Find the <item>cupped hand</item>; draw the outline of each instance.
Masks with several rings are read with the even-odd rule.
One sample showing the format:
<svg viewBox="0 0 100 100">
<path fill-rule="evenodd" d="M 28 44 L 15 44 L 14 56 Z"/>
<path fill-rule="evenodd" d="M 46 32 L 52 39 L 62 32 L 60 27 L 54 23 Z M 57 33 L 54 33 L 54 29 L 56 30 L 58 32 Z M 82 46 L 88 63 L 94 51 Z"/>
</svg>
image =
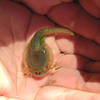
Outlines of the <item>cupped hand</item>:
<svg viewBox="0 0 100 100">
<path fill-rule="evenodd" d="M 96 5 L 95 12 L 93 11 L 86 6 L 87 2 L 83 3 L 83 0 L 80 0 L 81 5 L 82 3 L 83 9 L 79 4 L 80 3 L 75 3 L 71 0 L 61 0 L 63 1 L 55 0 L 45 0 L 44 2 L 38 0 L 34 0 L 30 2 L 27 0 L 22 0 L 21 2 L 17 2 L 6 0 L 1 0 L 0 3 L 0 100 L 8 100 L 5 98 L 14 98 L 20 100 L 100 100 L 100 78 L 99 80 L 100 74 L 100 37 L 100 24 L 99 16 L 100 12 L 98 12 L 100 8 L 98 3 L 94 3 L 94 8 Z M 54 26 L 60 26 L 65 27 L 69 29 L 75 33 L 75 37 L 66 36 L 68 37 L 56 37 L 50 36 L 46 38 L 46 42 L 52 49 L 54 55 L 55 61 L 57 66 L 63 66 L 52 74 L 46 76 L 40 79 L 24 75 L 22 71 L 23 67 L 23 53 L 28 41 L 34 34 L 37 31 L 41 28 L 50 27 Z M 88 10 L 86 9 L 84 10 L 83 8 L 88 8 Z M 26 5 L 23 5 L 24 2 Z M 28 6 L 29 8 L 25 7 Z"/>
</svg>

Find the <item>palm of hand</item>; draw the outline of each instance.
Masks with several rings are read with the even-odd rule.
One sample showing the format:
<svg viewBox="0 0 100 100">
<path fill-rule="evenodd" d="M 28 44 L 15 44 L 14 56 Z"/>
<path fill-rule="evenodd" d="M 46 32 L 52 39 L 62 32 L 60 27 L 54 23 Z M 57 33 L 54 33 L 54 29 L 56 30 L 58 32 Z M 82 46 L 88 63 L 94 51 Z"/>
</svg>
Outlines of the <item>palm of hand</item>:
<svg viewBox="0 0 100 100">
<path fill-rule="evenodd" d="M 5 80 L 4 81 L 0 81 L 0 87 L 3 91 L 2 90 L 1 95 L 5 95 L 9 97 L 16 97 L 16 95 L 17 95 L 19 99 L 28 100 L 32 100 L 36 97 L 38 99 L 39 99 L 39 95 L 44 100 L 43 94 L 48 95 L 45 93 L 49 93 L 53 94 L 51 92 L 59 90 L 60 91 L 59 93 L 64 96 L 62 97 L 69 98 L 66 95 L 69 90 L 70 92 L 68 93 L 72 93 L 73 89 L 77 89 L 84 90 L 93 91 L 99 92 L 100 90 L 98 88 L 100 83 L 94 84 L 87 80 L 90 79 L 92 82 L 92 79 L 95 80 L 95 78 L 99 78 L 99 74 L 94 77 L 91 74 L 90 76 L 86 73 L 85 72 L 81 72 L 76 68 L 82 66 L 86 64 L 89 60 L 86 58 L 72 54 L 73 55 L 67 54 L 62 55 L 59 50 L 65 50 L 67 49 L 60 45 L 63 43 L 67 43 L 67 45 L 72 45 L 72 46 L 67 48 L 68 51 L 73 53 L 72 47 L 73 49 L 73 43 L 65 39 L 59 39 L 55 40 L 54 37 L 51 37 L 47 38 L 47 41 L 55 53 L 55 60 L 58 56 L 57 62 L 55 62 L 59 65 L 65 66 L 64 67 L 58 70 L 55 74 L 51 75 L 39 80 L 32 78 L 23 75 L 22 70 L 22 56 L 25 46 L 27 42 L 34 32 L 40 28 L 49 26 L 53 26 L 54 24 L 49 21 L 45 17 L 30 13 L 29 11 L 20 6 L 13 4 L 2 2 L 2 5 L 6 5 L 5 10 L 3 6 L 2 7 L 2 12 L 1 10 L 2 15 L 0 15 L 1 24 L 0 29 L 2 34 L 0 34 L 0 46 L 1 44 L 0 50 L 1 58 L 0 56 L 1 72 L 1 80 Z M 81 92 L 76 90 L 76 94 L 83 95 L 88 95 L 88 99 L 89 97 L 90 99 L 93 94 L 95 99 L 96 94 Z M 70 88 L 72 89 L 68 89 L 60 87 L 61 86 Z M 74 95 L 70 94 L 70 98 L 74 97 L 72 96 Z M 47 96 L 49 97 L 48 99 L 52 98 L 52 100 L 53 100 L 53 97 Z M 96 86 L 98 87 L 93 88 L 91 87 Z M 86 78 L 87 82 L 83 79 Z M 2 13 L 4 11 L 7 13 Z M 37 94 L 38 90 L 40 92 Z M 65 91 L 67 92 L 65 94 L 64 90 Z M 79 96 L 77 100 L 78 100 L 80 96 Z M 57 86 L 52 86 L 55 85 Z"/>
</svg>

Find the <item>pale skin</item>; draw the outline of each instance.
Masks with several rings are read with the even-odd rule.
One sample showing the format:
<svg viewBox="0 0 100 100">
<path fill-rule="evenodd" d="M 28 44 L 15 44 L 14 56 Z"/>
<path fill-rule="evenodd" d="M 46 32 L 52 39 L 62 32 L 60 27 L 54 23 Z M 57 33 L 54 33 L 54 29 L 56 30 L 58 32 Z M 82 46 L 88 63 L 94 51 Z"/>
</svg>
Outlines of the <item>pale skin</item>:
<svg viewBox="0 0 100 100">
<path fill-rule="evenodd" d="M 95 18 L 98 16 L 96 12 L 96 16 L 93 11 L 92 15 L 96 17 L 93 17 L 92 17 L 84 11 L 79 6 L 78 10 L 78 14 L 81 13 L 81 17 L 79 14 L 78 17 L 78 21 L 77 18 L 77 14 L 75 13 L 76 5 L 64 4 L 52 8 L 52 6 L 62 3 L 58 1 L 46 3 L 48 3 L 48 7 L 44 9 L 45 8 L 40 7 L 41 9 L 38 8 L 38 5 L 41 6 L 41 4 L 38 4 L 35 6 L 27 0 L 23 1 L 27 5 L 34 11 L 34 10 L 40 14 L 46 14 L 46 16 L 40 15 L 33 13 L 28 10 L 23 6 L 15 3 L 11 3 L 12 1 L 7 0 L 3 0 L 1 1 L 0 2 L 0 33 L 0 99 L 3 100 L 7 100 L 3 98 L 15 98 L 18 100 L 59 100 L 67 100 L 90 100 L 94 99 L 95 100 L 99 100 L 100 98 L 100 78 L 99 80 L 100 74 L 100 61 L 99 63 L 100 57 L 100 52 L 99 54 L 100 48 L 100 34 L 99 36 L 100 31 L 99 27 L 100 25 L 100 21 Z M 54 23 L 55 23 L 64 27 L 69 28 L 77 34 L 79 34 L 84 37 L 77 36 L 76 34 L 76 38 L 66 37 L 57 37 L 51 36 L 47 37 L 45 41 L 52 50 L 54 58 L 54 62 L 55 62 L 57 66 L 63 66 L 63 67 L 57 70 L 52 74 L 46 75 L 42 78 L 38 79 L 31 76 L 31 77 L 27 75 L 24 75 L 22 71 L 23 66 L 22 61 L 23 61 L 22 56 L 25 49 L 26 45 L 30 40 L 36 31 L 40 29 L 40 28 L 51 27 L 55 26 Z M 64 14 L 64 16 L 66 15 L 66 11 L 70 13 L 65 17 L 61 18 Z M 51 8 L 53 9 L 48 12 L 48 9 L 52 9 Z M 61 10 L 62 14 L 58 14 Z M 35 0 L 32 1 L 36 4 L 36 3 Z M 72 7 L 75 10 L 71 10 Z M 66 0 L 66 2 L 70 2 L 68 1 Z M 95 4 L 94 2 L 94 6 L 96 6 Z M 48 16 L 49 18 L 46 17 Z M 52 19 L 53 21 L 50 20 Z M 72 22 L 73 19 L 73 24 Z M 96 62 L 93 61 L 95 60 Z"/>
</svg>

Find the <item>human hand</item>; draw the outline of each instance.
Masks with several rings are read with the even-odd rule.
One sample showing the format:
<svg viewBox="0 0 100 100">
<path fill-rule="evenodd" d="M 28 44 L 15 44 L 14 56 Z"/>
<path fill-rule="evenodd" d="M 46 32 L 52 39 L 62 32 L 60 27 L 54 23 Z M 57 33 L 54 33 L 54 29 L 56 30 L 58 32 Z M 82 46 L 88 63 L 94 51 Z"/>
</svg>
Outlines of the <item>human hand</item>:
<svg viewBox="0 0 100 100">
<path fill-rule="evenodd" d="M 99 100 L 100 96 L 99 94 L 100 90 L 99 76 L 100 68 L 99 69 L 100 61 L 99 63 L 100 57 L 100 53 L 99 55 L 100 47 L 100 37 L 99 35 L 100 29 L 99 30 L 100 25 L 100 21 L 86 13 L 79 5 L 75 4 L 69 4 L 65 3 L 52 8 L 52 6 L 47 6 L 49 10 L 49 13 L 46 7 L 45 10 L 40 9 L 35 11 L 42 14 L 46 13 L 46 16 L 40 15 L 33 13 L 28 10 L 23 6 L 15 3 L 10 3 L 13 1 L 2 1 L 4 0 L 0 1 L 0 23 L 1 21 L 0 28 L 0 69 L 0 77 L 1 75 L 0 82 L 0 94 L 7 97 L 11 98 L 16 98 L 20 100 L 58 100 L 58 98 L 62 100 L 81 100 L 79 99 L 88 100 L 94 99 L 95 100 Z M 66 27 L 75 32 L 76 32 L 76 34 L 74 38 L 67 37 L 65 38 L 59 38 L 55 39 L 54 37 L 48 37 L 46 40 L 48 44 L 52 49 L 54 53 L 55 59 L 57 59 L 56 64 L 57 65 L 64 66 L 58 70 L 54 74 L 45 76 L 44 78 L 38 80 L 32 77 L 30 77 L 23 75 L 22 70 L 22 57 L 24 49 L 26 46 L 27 42 L 29 39 L 34 33 L 36 31 L 41 28 L 55 26 L 55 23 L 64 27 Z M 26 0 L 25 2 L 32 8 Z M 58 4 L 56 1 L 55 5 Z M 35 3 L 36 7 L 39 7 L 36 5 Z M 80 16 L 78 15 L 76 14 L 80 14 Z M 61 3 L 60 1 L 59 4 Z M 52 19 L 53 21 L 50 20 Z"/>
</svg>

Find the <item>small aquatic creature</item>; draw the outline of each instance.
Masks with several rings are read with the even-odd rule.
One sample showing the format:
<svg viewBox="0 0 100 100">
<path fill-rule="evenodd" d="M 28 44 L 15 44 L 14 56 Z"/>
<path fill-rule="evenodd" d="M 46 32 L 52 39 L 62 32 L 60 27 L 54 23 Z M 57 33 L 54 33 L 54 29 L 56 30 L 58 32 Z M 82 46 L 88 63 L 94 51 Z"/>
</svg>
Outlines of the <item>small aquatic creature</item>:
<svg viewBox="0 0 100 100">
<path fill-rule="evenodd" d="M 41 29 L 35 33 L 35 34 L 32 38 L 30 42 L 28 43 L 26 49 L 25 47 L 24 58 L 24 62 L 23 60 L 24 66 L 24 72 L 27 74 L 31 74 L 33 76 L 40 77 L 46 74 L 52 69 L 56 66 L 53 65 L 53 56 L 52 51 L 49 47 L 45 42 L 46 36 L 49 35 L 62 35 L 60 34 L 72 35 L 73 37 L 74 33 L 69 30 L 65 28 L 55 27 L 52 28 L 45 28 Z"/>
</svg>

